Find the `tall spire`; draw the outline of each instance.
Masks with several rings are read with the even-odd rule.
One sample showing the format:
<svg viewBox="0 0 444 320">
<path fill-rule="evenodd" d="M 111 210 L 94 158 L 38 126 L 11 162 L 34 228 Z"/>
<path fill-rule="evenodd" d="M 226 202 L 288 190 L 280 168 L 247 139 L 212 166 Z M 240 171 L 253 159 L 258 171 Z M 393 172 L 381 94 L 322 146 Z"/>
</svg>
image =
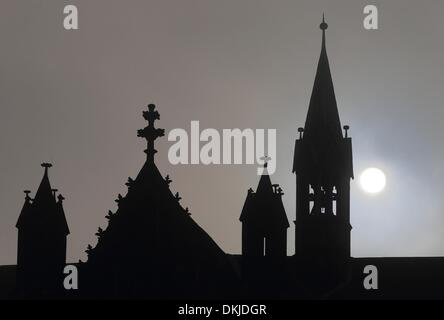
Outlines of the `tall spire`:
<svg viewBox="0 0 444 320">
<path fill-rule="evenodd" d="M 160 118 L 158 111 L 155 111 L 155 104 L 148 104 L 148 111 L 144 111 L 143 114 L 144 119 L 148 121 L 148 126 L 142 129 L 138 130 L 137 135 L 147 140 L 147 149 L 144 151 L 147 155 L 147 160 L 154 163 L 154 156 L 157 151 L 154 147 L 154 141 L 159 137 L 164 136 L 164 129 L 159 129 L 155 128 L 154 124 L 155 120 L 159 120 Z"/>
<path fill-rule="evenodd" d="M 322 34 L 322 46 L 315 79 L 304 131 L 304 139 L 308 140 L 318 148 L 322 148 L 338 141 L 342 138 L 342 131 L 336 101 L 334 89 L 326 48 L 326 37 L 325 32 L 329 25 L 325 21 L 324 15 L 320 27 Z"/>
</svg>

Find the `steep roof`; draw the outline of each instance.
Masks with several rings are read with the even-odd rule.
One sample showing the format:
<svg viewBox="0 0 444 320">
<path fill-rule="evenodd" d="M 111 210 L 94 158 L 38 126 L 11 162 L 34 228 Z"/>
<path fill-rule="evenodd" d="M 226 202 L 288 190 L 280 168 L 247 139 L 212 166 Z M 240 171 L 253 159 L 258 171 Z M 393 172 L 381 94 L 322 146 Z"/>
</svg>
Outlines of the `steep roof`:
<svg viewBox="0 0 444 320">
<path fill-rule="evenodd" d="M 26 195 L 25 202 L 16 225 L 17 229 L 27 229 L 32 231 L 45 233 L 50 232 L 61 233 L 65 235 L 69 235 L 69 230 L 62 204 L 61 202 L 57 203 L 55 197 L 55 193 L 51 186 L 48 175 L 48 169 L 53 166 L 47 163 L 41 164 L 45 169 L 43 177 L 33 200 L 29 197 L 29 191 L 25 191 Z"/>
<path fill-rule="evenodd" d="M 323 21 L 320 26 L 322 30 L 322 46 L 317 68 L 315 79 L 304 129 L 304 139 L 308 142 L 312 144 L 318 149 L 325 149 L 338 142 L 343 138 L 342 133 L 340 120 L 336 100 L 329 62 L 326 50 L 325 37 L 325 31 L 328 27 L 323 18 Z"/>
<path fill-rule="evenodd" d="M 163 130 L 154 128 L 154 120 L 146 128 L 139 131 L 139 136 L 147 139 L 147 158 L 136 179 L 129 178 L 127 183 L 128 189 L 126 196 L 119 195 L 117 200 L 118 208 L 115 213 L 109 212 L 107 217 L 109 221 L 106 230 L 99 229 L 96 248 L 89 247 L 87 266 L 93 279 L 96 273 L 103 271 L 101 266 L 107 265 L 114 270 L 111 276 L 116 283 L 125 283 L 125 290 L 113 288 L 120 295 L 126 295 L 123 291 L 130 290 L 135 296 L 143 296 L 152 290 L 161 297 L 161 291 L 179 286 L 183 287 L 195 280 L 195 287 L 203 286 L 202 279 L 206 279 L 205 285 L 214 284 L 228 274 L 234 276 L 234 272 L 225 254 L 211 238 L 192 218 L 188 210 L 181 207 L 179 194 L 171 191 L 169 185 L 171 181 L 168 175 L 165 179 L 159 171 L 154 161 L 154 140 L 163 135 Z M 157 112 L 150 104 L 150 111 L 144 114 L 146 119 L 159 119 Z M 139 278 L 135 284 L 134 277 Z M 149 288 L 143 287 L 149 283 Z"/>
</svg>

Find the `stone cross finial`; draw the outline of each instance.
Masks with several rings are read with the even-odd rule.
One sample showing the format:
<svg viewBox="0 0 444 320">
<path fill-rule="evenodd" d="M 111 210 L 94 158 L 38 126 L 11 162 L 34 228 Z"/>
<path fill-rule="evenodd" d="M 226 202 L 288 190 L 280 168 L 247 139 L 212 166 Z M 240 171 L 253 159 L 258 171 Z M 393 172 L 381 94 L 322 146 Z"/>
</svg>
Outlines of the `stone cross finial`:
<svg viewBox="0 0 444 320">
<path fill-rule="evenodd" d="M 268 161 L 271 160 L 271 157 L 270 157 L 266 155 L 262 157 L 261 156 L 260 160 L 264 161 L 264 168 L 267 168 L 268 164 Z"/>
<path fill-rule="evenodd" d="M 155 111 L 155 105 L 151 103 L 148 107 L 148 111 L 144 111 L 143 114 L 144 119 L 148 121 L 148 126 L 142 129 L 138 130 L 137 135 L 147 140 L 147 149 L 144 151 L 147 155 L 147 159 L 154 162 L 154 156 L 157 151 L 155 150 L 154 145 L 155 140 L 160 137 L 164 136 L 166 130 L 160 129 L 155 128 L 154 124 L 155 120 L 159 120 L 160 118 L 158 111 Z"/>
</svg>

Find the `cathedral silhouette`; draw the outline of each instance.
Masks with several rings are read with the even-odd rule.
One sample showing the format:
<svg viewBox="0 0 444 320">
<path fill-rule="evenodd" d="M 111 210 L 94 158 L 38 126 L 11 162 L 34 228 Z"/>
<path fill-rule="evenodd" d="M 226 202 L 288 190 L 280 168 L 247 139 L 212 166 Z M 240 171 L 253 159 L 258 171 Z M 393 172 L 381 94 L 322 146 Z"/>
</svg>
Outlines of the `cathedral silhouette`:
<svg viewBox="0 0 444 320">
<path fill-rule="evenodd" d="M 402 298 L 444 298 L 444 257 L 403 258 L 351 258 L 350 181 L 353 177 L 352 141 L 348 134 L 349 126 L 341 126 L 326 48 L 326 30 L 328 26 L 323 19 L 320 27 L 322 31 L 322 45 L 305 126 L 298 129 L 299 136 L 295 142 L 293 166 L 296 182 L 295 254 L 287 257 L 287 230 L 290 225 L 282 200 L 284 193 L 279 184 L 273 184 L 265 168 L 255 191 L 251 188 L 246 192 L 246 198 L 239 219 L 242 224 L 242 255 L 226 254 L 192 218 L 188 209 L 181 206 L 179 193 L 173 194 L 169 187 L 171 177 L 161 175 L 155 163 L 155 141 L 164 135 L 164 130 L 155 127 L 155 122 L 161 118 L 152 103 L 142 114 L 148 125 L 136 134 L 147 141 L 146 160 L 137 177 L 127 179 L 128 193 L 115 199 L 119 207 L 116 212 L 109 211 L 106 218 L 109 222 L 105 231 L 99 228 L 96 234 L 98 241 L 95 247 L 87 246 L 88 261 L 75 263 L 79 273 L 79 286 L 77 290 L 66 290 L 63 286 L 67 238 L 70 233 L 63 208 L 64 196 L 51 187 L 49 176 L 50 163 L 42 164 L 45 173 L 33 199 L 29 190 L 25 191 L 25 201 L 17 222 L 18 236 L 17 266 L 0 266 L 0 297 L 5 299 L 28 298 L 92 299 L 109 298 L 185 299 L 379 299 Z M 369 265 L 378 267 L 378 290 L 364 288 L 364 268 Z"/>
</svg>

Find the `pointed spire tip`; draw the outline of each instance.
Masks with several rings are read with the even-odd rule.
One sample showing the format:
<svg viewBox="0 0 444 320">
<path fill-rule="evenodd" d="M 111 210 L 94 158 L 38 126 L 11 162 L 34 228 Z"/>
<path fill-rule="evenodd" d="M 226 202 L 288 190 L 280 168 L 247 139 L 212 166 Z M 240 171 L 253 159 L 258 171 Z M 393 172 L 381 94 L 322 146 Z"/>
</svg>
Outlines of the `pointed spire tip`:
<svg viewBox="0 0 444 320">
<path fill-rule="evenodd" d="M 324 12 L 322 18 L 322 23 L 320 25 L 320 29 L 324 31 L 328 28 L 328 25 L 325 21 L 325 17 Z"/>
<path fill-rule="evenodd" d="M 50 163 L 42 163 L 41 166 L 46 169 L 49 168 L 53 167 L 52 166 L 52 164 Z"/>
</svg>

